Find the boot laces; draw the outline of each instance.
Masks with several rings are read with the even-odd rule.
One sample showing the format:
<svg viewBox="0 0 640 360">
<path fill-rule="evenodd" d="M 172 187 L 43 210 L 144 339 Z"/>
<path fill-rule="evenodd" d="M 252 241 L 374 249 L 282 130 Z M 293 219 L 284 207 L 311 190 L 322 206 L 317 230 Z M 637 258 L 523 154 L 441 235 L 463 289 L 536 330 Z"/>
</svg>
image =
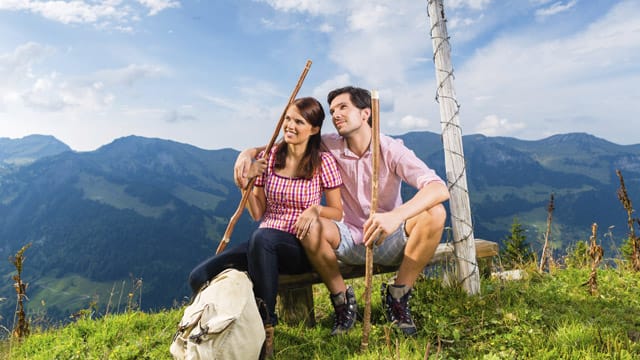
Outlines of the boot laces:
<svg viewBox="0 0 640 360">
<path fill-rule="evenodd" d="M 390 304 L 391 312 L 393 319 L 391 320 L 395 320 L 401 323 L 407 323 L 411 324 L 413 322 L 412 319 L 410 309 L 408 305 L 409 296 L 408 294 L 399 299 L 394 299 L 389 295 L 391 299 Z"/>
</svg>

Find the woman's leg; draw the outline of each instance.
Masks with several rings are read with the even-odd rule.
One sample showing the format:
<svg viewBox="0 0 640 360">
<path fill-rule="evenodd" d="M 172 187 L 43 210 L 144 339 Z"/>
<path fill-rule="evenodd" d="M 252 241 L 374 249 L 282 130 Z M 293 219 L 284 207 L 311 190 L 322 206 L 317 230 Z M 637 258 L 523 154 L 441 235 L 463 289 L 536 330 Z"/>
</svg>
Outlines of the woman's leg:
<svg viewBox="0 0 640 360">
<path fill-rule="evenodd" d="M 247 256 L 248 242 L 244 242 L 233 247 L 227 249 L 219 254 L 209 258 L 194 268 L 189 276 L 189 284 L 194 295 L 197 294 L 201 287 L 219 273 L 229 268 L 234 268 L 243 271 L 247 271 Z"/>
<path fill-rule="evenodd" d="M 255 296 L 264 300 L 271 318 L 271 324 L 275 325 L 277 321 L 275 309 L 278 287 L 278 277 L 279 273 L 294 274 L 308 272 L 311 268 L 305 253 L 297 238 L 292 234 L 275 229 L 265 228 L 259 228 L 253 234 L 249 241 L 248 256 L 248 271 L 254 285 Z"/>
</svg>

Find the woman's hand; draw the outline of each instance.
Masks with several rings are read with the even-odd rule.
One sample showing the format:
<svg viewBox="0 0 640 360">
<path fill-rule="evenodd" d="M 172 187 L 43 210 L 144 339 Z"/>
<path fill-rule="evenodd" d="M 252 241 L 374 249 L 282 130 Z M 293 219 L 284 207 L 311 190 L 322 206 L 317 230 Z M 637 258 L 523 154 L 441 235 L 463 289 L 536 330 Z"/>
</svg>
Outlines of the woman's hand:
<svg viewBox="0 0 640 360">
<path fill-rule="evenodd" d="M 303 239 L 307 235 L 309 231 L 312 227 L 317 221 L 320 216 L 320 205 L 314 205 L 305 210 L 301 214 L 294 225 L 294 230 L 295 228 L 297 239 Z"/>
</svg>

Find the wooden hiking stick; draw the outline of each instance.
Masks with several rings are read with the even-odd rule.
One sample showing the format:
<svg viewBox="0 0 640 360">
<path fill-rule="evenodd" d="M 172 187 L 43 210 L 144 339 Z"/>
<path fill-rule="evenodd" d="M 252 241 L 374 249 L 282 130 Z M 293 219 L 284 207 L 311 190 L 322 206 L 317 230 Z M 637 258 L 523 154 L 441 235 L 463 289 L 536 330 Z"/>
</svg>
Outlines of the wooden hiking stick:
<svg viewBox="0 0 640 360">
<path fill-rule="evenodd" d="M 370 217 L 374 215 L 377 209 L 378 203 L 379 160 L 380 156 L 380 137 L 379 114 L 379 98 L 377 90 L 373 90 L 371 94 L 372 126 L 372 137 L 371 141 L 372 155 L 372 193 Z M 376 239 L 371 245 L 366 247 L 365 280 L 365 290 L 364 297 L 365 305 L 363 319 L 363 335 L 361 343 L 362 352 L 368 348 L 369 335 L 371 327 L 371 301 L 372 287 L 373 265 L 373 247 L 378 239 Z"/>
<path fill-rule="evenodd" d="M 231 235 L 236 224 L 242 214 L 247 202 L 249 195 L 253 188 L 255 177 L 248 180 L 249 181 L 246 187 L 243 191 L 243 195 L 237 208 L 230 220 L 222 239 L 217 248 L 216 253 L 217 254 L 221 253 L 229 242 Z M 307 60 L 305 67 L 299 78 L 297 83 L 281 116 L 270 140 L 264 151 L 263 157 L 268 157 L 275 142 L 283 124 L 287 109 L 293 103 L 312 64 L 311 60 Z"/>
</svg>

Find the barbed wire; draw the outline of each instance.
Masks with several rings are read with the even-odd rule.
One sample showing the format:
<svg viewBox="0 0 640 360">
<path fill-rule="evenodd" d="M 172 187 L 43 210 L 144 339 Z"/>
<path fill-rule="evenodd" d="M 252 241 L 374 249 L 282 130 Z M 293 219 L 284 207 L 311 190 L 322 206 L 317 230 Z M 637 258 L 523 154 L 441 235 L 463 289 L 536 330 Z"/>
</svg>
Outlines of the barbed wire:
<svg viewBox="0 0 640 360">
<path fill-rule="evenodd" d="M 441 119 L 442 134 L 450 132 L 457 132 L 461 133 L 461 127 L 457 120 L 460 110 L 460 104 L 454 96 L 446 94 L 445 87 L 449 82 L 455 80 L 453 66 L 447 69 L 438 66 L 437 56 L 443 51 L 450 54 L 450 37 L 447 35 L 446 28 L 440 21 L 446 22 L 443 7 L 436 7 L 441 12 L 441 16 L 430 28 L 430 34 L 434 47 L 433 61 L 436 66 L 436 74 L 444 74 L 437 86 L 435 98 L 437 103 L 448 101 L 453 105 L 453 112 L 448 119 Z M 465 262 L 473 269 L 464 277 L 459 279 L 461 284 L 478 275 L 478 266 L 477 259 L 472 260 L 458 254 L 456 244 L 462 243 L 466 244 L 473 239 L 473 225 L 470 220 L 451 212 L 452 224 L 458 224 L 455 229 L 468 230 L 463 234 L 459 234 L 460 238 L 451 237 L 448 242 L 453 246 L 453 256 L 458 264 Z M 466 181 L 466 161 L 461 147 L 461 151 L 457 151 L 445 145 L 445 161 L 448 157 L 452 159 L 456 158 L 462 165 L 461 171 L 457 174 L 452 171 L 447 171 L 447 185 L 450 192 L 460 192 L 468 198 L 468 188 L 462 183 Z M 427 9 L 428 15 L 431 18 L 429 10 L 436 0 L 429 0 Z M 434 30 L 440 27 L 442 35 L 434 35 Z"/>
</svg>

